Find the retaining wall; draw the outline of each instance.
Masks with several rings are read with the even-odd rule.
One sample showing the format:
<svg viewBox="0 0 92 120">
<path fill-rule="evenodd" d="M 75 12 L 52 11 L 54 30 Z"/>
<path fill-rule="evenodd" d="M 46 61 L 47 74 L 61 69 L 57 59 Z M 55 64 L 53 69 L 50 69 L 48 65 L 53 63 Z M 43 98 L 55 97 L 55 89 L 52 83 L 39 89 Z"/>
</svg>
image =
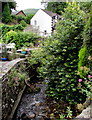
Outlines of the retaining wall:
<svg viewBox="0 0 92 120">
<path fill-rule="evenodd" d="M 17 59 L 15 60 L 14 60 L 5 64 L 0 70 L 1 70 L 0 79 L 2 87 L 2 120 L 6 120 L 10 119 L 8 120 L 12 119 L 12 117 L 11 113 L 14 108 L 15 105 L 19 94 L 20 94 L 22 90 L 22 93 L 25 85 L 24 81 L 20 80 L 22 81 L 18 81 L 18 78 L 16 74 L 20 75 L 22 79 L 23 76 L 22 77 L 21 74 L 22 76 L 25 73 L 26 69 L 25 59 Z M 24 69 L 22 68 L 23 66 L 24 68 Z M 3 62 L 2 65 L 4 64 Z M 11 115 L 11 119 L 10 117 Z"/>
</svg>

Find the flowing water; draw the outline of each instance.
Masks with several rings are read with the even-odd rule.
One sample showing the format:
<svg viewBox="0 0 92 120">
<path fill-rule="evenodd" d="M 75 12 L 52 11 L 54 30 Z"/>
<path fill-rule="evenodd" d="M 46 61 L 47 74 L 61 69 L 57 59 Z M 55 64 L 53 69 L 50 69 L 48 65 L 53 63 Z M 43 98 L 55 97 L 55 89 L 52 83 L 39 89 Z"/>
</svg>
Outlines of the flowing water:
<svg viewBox="0 0 92 120">
<path fill-rule="evenodd" d="M 37 93 L 36 91 L 31 93 L 29 92 L 25 92 L 23 96 L 19 106 L 17 110 L 15 120 L 49 120 L 51 119 L 48 119 L 47 114 L 49 112 L 49 108 L 46 103 L 45 100 L 46 100 L 46 96 L 45 92 L 47 84 L 46 86 L 46 82 L 47 82 L 45 79 L 44 81 L 40 81 L 34 85 L 31 86 L 32 89 L 38 88 L 39 90 Z"/>
</svg>

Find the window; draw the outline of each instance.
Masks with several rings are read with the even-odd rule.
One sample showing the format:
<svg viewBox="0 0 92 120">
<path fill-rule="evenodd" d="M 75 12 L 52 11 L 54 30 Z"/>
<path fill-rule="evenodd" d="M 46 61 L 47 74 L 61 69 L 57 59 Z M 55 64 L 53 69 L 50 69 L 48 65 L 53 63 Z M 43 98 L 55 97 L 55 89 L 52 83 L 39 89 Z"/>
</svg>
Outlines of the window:
<svg viewBox="0 0 92 120">
<path fill-rule="evenodd" d="M 47 31 L 45 29 L 44 32 L 45 36 L 47 33 Z"/>
<path fill-rule="evenodd" d="M 37 25 L 37 21 L 35 19 L 34 23 L 35 27 Z"/>
</svg>

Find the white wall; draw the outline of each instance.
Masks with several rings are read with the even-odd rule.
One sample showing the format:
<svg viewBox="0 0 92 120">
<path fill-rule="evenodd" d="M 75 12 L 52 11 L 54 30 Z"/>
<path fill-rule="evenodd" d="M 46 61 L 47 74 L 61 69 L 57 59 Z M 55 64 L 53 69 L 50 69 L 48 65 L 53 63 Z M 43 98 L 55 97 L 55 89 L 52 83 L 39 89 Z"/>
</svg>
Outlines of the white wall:
<svg viewBox="0 0 92 120">
<path fill-rule="evenodd" d="M 46 30 L 48 34 L 51 34 L 51 24 L 52 18 L 42 10 L 40 10 L 42 9 L 38 10 L 36 14 L 35 14 L 31 20 L 31 23 L 30 24 L 34 26 L 35 25 L 35 21 L 36 19 L 37 23 L 36 27 L 39 27 L 39 31 L 42 33 Z"/>
</svg>

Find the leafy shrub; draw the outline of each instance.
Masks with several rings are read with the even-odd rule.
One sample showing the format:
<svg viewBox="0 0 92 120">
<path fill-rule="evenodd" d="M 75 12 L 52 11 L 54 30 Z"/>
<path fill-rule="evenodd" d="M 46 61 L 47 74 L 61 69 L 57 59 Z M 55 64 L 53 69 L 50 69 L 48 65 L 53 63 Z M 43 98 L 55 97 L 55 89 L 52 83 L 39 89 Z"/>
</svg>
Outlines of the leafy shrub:
<svg viewBox="0 0 92 120">
<path fill-rule="evenodd" d="M 19 32 L 18 35 L 19 43 L 18 40 L 16 41 L 18 48 L 23 46 L 27 46 L 30 42 L 31 43 L 35 44 L 37 40 L 37 39 L 40 37 L 35 34 L 30 32 L 30 33 L 23 32 Z"/>
<path fill-rule="evenodd" d="M 15 20 L 17 19 L 16 15 L 11 15 L 12 19 L 16 19 Z"/>
<path fill-rule="evenodd" d="M 89 73 L 88 76 L 84 77 L 86 78 L 78 79 L 82 81 L 79 81 L 78 86 L 78 90 L 79 88 L 82 92 L 83 94 L 85 92 L 88 98 L 91 97 L 92 97 L 92 73 Z"/>
<path fill-rule="evenodd" d="M 11 17 L 9 4 L 6 4 L 3 11 L 2 16 L 2 22 L 6 23 L 11 22 L 12 18 Z"/>
<path fill-rule="evenodd" d="M 29 63 L 34 64 L 36 64 L 40 62 L 40 67 L 39 65 L 38 71 L 41 76 L 42 77 L 47 78 L 49 79 L 48 86 L 47 95 L 57 100 L 62 100 L 68 102 L 69 104 L 73 104 L 82 103 L 85 101 L 86 97 L 86 92 L 82 93 L 81 90 L 76 87 L 78 84 L 78 80 L 80 76 L 77 74 L 78 64 L 78 52 L 80 49 L 83 42 L 83 40 L 81 34 L 85 23 L 83 20 L 84 15 L 85 15 L 83 11 L 80 10 L 78 5 L 77 4 L 73 2 L 74 3 L 69 3 L 68 7 L 65 9 L 65 13 L 62 14 L 63 20 L 60 20 L 57 25 L 55 34 L 49 39 L 47 40 L 43 43 L 45 45 L 40 49 L 38 50 L 41 51 L 37 54 L 38 51 L 33 51 L 33 54 L 31 54 L 31 58 L 29 61 Z"/>
<path fill-rule="evenodd" d="M 9 26 L 11 25 L 0 24 L 0 30 L 2 30 L 2 36 L 3 36 L 8 32 L 11 30 L 16 31 L 16 32 L 19 31 L 23 31 L 24 27 L 20 24 L 14 25 Z"/>
<path fill-rule="evenodd" d="M 8 32 L 12 29 L 11 28 L 9 25 L 1 24 L 0 23 L 0 28 L 2 31 L 2 36 L 3 36 Z"/>
<path fill-rule="evenodd" d="M 84 28 L 83 37 L 84 41 L 83 39 L 83 47 L 79 52 L 79 61 L 78 65 L 79 69 L 79 73 L 81 78 L 81 80 L 78 86 L 80 90 L 81 88 L 82 92 L 85 92 L 87 96 L 91 98 L 92 96 L 92 41 L 91 37 L 92 31 L 92 21 L 91 23 L 92 19 L 92 15 L 89 16 L 89 14 L 87 18 L 86 17 L 87 21 Z M 90 14 L 92 13 L 92 9 L 90 9 Z"/>
<path fill-rule="evenodd" d="M 86 65 L 87 65 L 87 47 L 85 46 L 81 48 L 79 52 L 79 56 L 78 54 L 79 58 L 78 67 L 78 71 L 80 75 L 80 77 L 86 77 L 87 68 L 86 70 L 82 68 Z"/>
<path fill-rule="evenodd" d="M 30 14 L 26 16 L 26 23 L 29 24 L 30 24 L 30 22 L 31 18 L 35 15 L 34 14 Z"/>
<path fill-rule="evenodd" d="M 17 50 L 18 49 L 24 46 L 26 46 L 30 43 L 31 43 L 35 44 L 36 40 L 40 37 L 33 33 L 20 32 L 16 32 L 11 30 L 12 31 L 7 32 L 5 36 L 4 37 L 4 42 L 7 43 L 15 43 L 16 45 Z"/>
<path fill-rule="evenodd" d="M 11 27 L 11 29 L 15 31 L 23 31 L 24 30 L 24 26 L 23 28 L 22 24 L 18 24 Z"/>
<path fill-rule="evenodd" d="M 16 18 L 19 24 L 20 22 L 20 21 L 24 20 L 25 22 L 26 17 L 22 16 L 16 16 Z"/>
<path fill-rule="evenodd" d="M 15 40 L 17 36 L 17 32 L 10 30 L 9 33 L 8 31 L 4 37 L 4 41 L 7 45 L 7 43 L 12 43 L 13 38 Z"/>
<path fill-rule="evenodd" d="M 27 25 L 25 21 L 23 19 L 21 22 L 20 20 L 20 24 L 24 27 L 28 26 Z"/>
<path fill-rule="evenodd" d="M 25 68 L 24 64 L 22 63 L 20 68 L 18 69 L 14 68 L 11 70 L 9 75 L 8 76 L 9 81 L 8 84 L 11 88 L 12 84 L 14 84 L 14 86 L 19 86 L 17 87 L 23 86 L 25 80 L 28 80 L 29 78 L 26 72 L 22 69 L 21 70 L 22 67 Z M 20 89 L 21 89 L 21 88 L 20 87 Z"/>
</svg>

